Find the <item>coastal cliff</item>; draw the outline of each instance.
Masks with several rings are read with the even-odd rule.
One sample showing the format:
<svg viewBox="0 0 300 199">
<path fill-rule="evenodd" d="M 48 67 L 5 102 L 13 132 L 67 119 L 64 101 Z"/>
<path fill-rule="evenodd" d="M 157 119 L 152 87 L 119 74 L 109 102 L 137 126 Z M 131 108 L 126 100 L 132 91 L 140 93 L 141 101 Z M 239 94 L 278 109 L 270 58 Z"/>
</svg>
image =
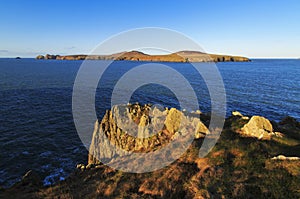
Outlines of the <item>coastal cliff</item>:
<svg viewBox="0 0 300 199">
<path fill-rule="evenodd" d="M 138 61 L 145 61 L 168 62 L 247 62 L 252 61 L 248 58 L 239 56 L 220 55 L 212 54 L 208 54 L 196 51 L 180 51 L 175 53 L 164 55 L 151 55 L 147 54 L 137 51 L 132 51 L 128 52 L 124 52 L 108 55 L 68 55 L 64 56 L 56 55 L 50 55 L 48 54 L 44 56 L 39 54 L 35 59 L 45 59 L 68 60 L 117 60 Z"/>
<path fill-rule="evenodd" d="M 158 150 L 167 145 L 174 137 L 181 136 L 186 136 L 187 133 L 192 130 L 195 138 L 203 138 L 206 134 L 210 134 L 208 129 L 200 120 L 198 113 L 190 114 L 186 112 L 182 112 L 174 108 L 162 110 L 156 107 L 152 108 L 150 104 L 141 105 L 137 104 L 131 104 L 129 105 L 119 105 L 113 107 L 112 111 L 107 111 L 101 122 L 96 121 L 92 141 L 90 146 L 88 164 L 95 164 L 100 163 L 98 158 L 103 158 L 113 160 L 117 159 L 119 157 L 126 156 L 128 152 L 139 153 L 145 153 Z M 108 137 L 110 143 L 123 150 L 112 151 L 103 137 Z M 130 135 L 125 132 L 125 130 L 131 133 Z M 121 125 L 118 121 L 122 121 Z M 154 131 L 155 135 L 151 135 Z M 173 149 L 174 152 L 177 149 Z"/>
<path fill-rule="evenodd" d="M 96 122 L 89 156 L 87 164 L 77 165 L 77 169 L 65 180 L 51 186 L 43 187 L 35 173 L 31 171 L 24 176 L 22 181 L 7 189 L 0 189 L 0 198 L 89 198 L 219 198 L 300 198 L 300 123 L 290 116 L 279 122 L 274 122 L 260 116 L 245 116 L 236 111 L 226 119 L 223 131 L 217 143 L 209 154 L 203 158 L 199 158 L 198 154 L 204 137 L 212 135 L 207 128 L 211 116 L 197 111 L 191 113 L 174 109 L 159 109 L 154 107 L 151 111 L 151 105 L 129 104 L 116 107 L 106 112 L 102 120 Z M 96 158 L 101 152 L 104 157 L 111 158 L 114 162 L 116 157 L 125 157 L 127 154 L 113 154 L 106 150 L 100 145 L 103 135 L 107 136 L 111 142 L 126 150 L 138 153 L 157 149 L 167 143 L 178 132 L 184 133 L 186 126 L 182 128 L 178 127 L 178 120 L 190 122 L 198 128 L 194 131 L 195 139 L 184 154 L 177 160 L 167 167 L 148 173 L 128 173 L 116 170 L 101 163 Z M 138 137 L 147 136 L 156 141 L 133 138 L 122 132 L 121 128 L 127 128 L 127 121 L 121 124 L 117 121 L 124 112 L 125 120 L 131 120 L 139 127 L 155 123 L 154 127 L 163 127 L 161 132 L 151 136 L 143 128 L 136 132 Z M 151 160 L 145 159 L 143 165 L 151 164 Z"/>
</svg>

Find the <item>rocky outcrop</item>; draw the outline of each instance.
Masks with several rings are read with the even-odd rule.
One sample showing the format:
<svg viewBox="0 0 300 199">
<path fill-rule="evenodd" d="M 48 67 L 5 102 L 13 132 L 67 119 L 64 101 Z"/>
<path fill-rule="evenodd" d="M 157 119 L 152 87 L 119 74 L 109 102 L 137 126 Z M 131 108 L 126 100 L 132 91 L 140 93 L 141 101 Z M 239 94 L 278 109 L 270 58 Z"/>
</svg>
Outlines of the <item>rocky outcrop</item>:
<svg viewBox="0 0 300 199">
<path fill-rule="evenodd" d="M 35 59 L 46 59 L 69 60 L 86 60 L 84 59 L 91 60 L 115 60 L 119 61 L 123 60 L 132 61 L 146 61 L 169 62 L 247 62 L 251 60 L 249 58 L 237 56 L 221 55 L 210 54 L 194 51 L 182 51 L 165 55 L 151 55 L 147 54 L 137 51 L 131 51 L 129 52 L 125 52 L 117 53 L 109 55 L 68 55 L 64 56 L 56 55 L 50 55 L 48 54 L 44 56 L 40 55 Z"/>
<path fill-rule="evenodd" d="M 42 55 L 39 55 L 35 58 L 38 59 L 43 59 L 46 58 Z"/>
<path fill-rule="evenodd" d="M 69 55 L 67 56 L 57 56 L 56 59 L 59 60 L 85 60 L 87 57 L 87 55 Z"/>
<path fill-rule="evenodd" d="M 251 137 L 255 137 L 259 139 L 265 139 L 269 140 L 274 133 L 273 131 L 273 127 L 270 121 L 267 119 L 263 117 L 259 116 L 252 116 L 250 120 L 240 129 L 239 133 L 243 135 L 244 136 Z"/>
<path fill-rule="evenodd" d="M 241 134 L 234 134 L 232 126 L 243 128 L 250 120 L 245 120 L 239 115 L 227 118 L 225 127 L 217 143 L 208 155 L 204 158 L 199 158 L 199 150 L 202 145 L 202 139 L 194 140 L 184 154 L 170 165 L 152 172 L 142 173 L 129 173 L 114 169 L 104 164 L 80 164 L 74 172 L 65 180 L 50 186 L 42 187 L 39 178 L 33 172 L 28 172 L 20 182 L 10 188 L 0 188 L 0 198 L 103 198 L 250 198 L 300 198 L 299 190 L 300 174 L 299 146 L 300 139 L 296 139 L 297 145 L 290 145 L 282 142 L 264 141 L 245 137 Z M 112 129 L 125 128 L 117 119 L 124 119 L 125 123 L 129 120 L 120 116 L 124 114 L 140 127 L 148 126 L 154 123 L 161 129 L 160 125 L 168 126 L 170 133 L 178 130 L 178 118 L 192 117 L 197 115 L 179 111 L 175 109 L 163 109 L 152 107 L 147 105 L 143 106 L 136 104 L 125 106 L 120 106 L 106 113 L 102 121 L 96 123 L 95 133 L 98 138 L 100 129 L 109 136 Z M 273 131 L 280 126 L 286 127 L 287 131 L 298 132 L 298 122 L 290 117 L 283 120 L 280 124 L 273 122 Z M 270 129 L 269 123 L 260 117 L 254 125 L 259 129 Z M 138 137 L 153 136 L 150 132 L 137 128 Z M 287 132 L 283 140 L 291 138 Z M 142 163 L 147 164 L 150 160 L 145 159 Z M 199 116 L 203 118 L 203 113 Z"/>
<path fill-rule="evenodd" d="M 90 164 L 94 164 L 99 163 L 99 158 L 111 159 L 127 155 L 130 152 L 140 152 L 145 153 L 159 149 L 167 144 L 178 135 L 185 135 L 194 130 L 195 138 L 201 138 L 210 132 L 205 125 L 200 121 L 199 116 L 189 115 L 174 108 L 162 110 L 156 107 L 152 107 L 149 105 L 129 104 L 131 105 L 122 105 L 114 106 L 112 110 L 107 111 L 101 122 L 96 121 L 94 128 L 92 141 L 90 146 L 88 162 Z M 114 145 L 121 150 L 111 150 L 110 144 Z"/>
<path fill-rule="evenodd" d="M 58 55 L 54 55 L 46 54 L 44 58 L 45 59 L 55 59 L 59 56 Z"/>
</svg>

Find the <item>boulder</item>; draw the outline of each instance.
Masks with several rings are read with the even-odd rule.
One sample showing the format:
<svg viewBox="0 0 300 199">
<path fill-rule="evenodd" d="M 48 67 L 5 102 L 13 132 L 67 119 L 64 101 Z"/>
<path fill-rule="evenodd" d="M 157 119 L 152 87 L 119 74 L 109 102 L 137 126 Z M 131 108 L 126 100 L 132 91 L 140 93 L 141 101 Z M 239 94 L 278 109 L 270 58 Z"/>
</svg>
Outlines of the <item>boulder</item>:
<svg viewBox="0 0 300 199">
<path fill-rule="evenodd" d="M 196 140 L 197 139 L 202 138 L 204 138 L 206 134 L 210 134 L 210 133 L 207 127 L 200 121 L 199 123 L 198 121 L 197 131 L 195 135 Z"/>
<path fill-rule="evenodd" d="M 241 128 L 239 133 L 240 133 L 245 136 L 250 137 L 255 137 L 259 139 L 265 139 L 269 140 L 274 133 L 273 132 L 273 128 L 271 122 L 267 119 L 263 117 L 259 116 L 252 116 L 248 123 L 247 123 Z"/>
<path fill-rule="evenodd" d="M 166 118 L 165 124 L 166 128 L 169 132 L 174 133 L 177 131 L 178 131 L 179 127 L 180 127 L 182 122 L 181 122 L 183 115 L 184 114 L 180 111 L 174 108 L 171 108 Z"/>
</svg>

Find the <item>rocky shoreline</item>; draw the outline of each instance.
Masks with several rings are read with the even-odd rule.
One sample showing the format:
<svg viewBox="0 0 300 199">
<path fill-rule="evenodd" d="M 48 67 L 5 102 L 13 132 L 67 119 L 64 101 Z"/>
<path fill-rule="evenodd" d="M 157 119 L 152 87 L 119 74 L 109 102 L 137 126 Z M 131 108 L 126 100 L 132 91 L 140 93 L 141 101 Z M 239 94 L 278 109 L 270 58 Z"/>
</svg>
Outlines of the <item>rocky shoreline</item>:
<svg viewBox="0 0 300 199">
<path fill-rule="evenodd" d="M 44 55 L 38 55 L 35 59 L 44 59 L 49 60 L 47 59 L 62 60 L 115 60 L 120 61 L 124 60 L 131 61 L 144 61 L 167 62 L 247 62 L 252 61 L 248 58 L 239 56 L 220 55 L 212 54 L 208 54 L 200 52 L 194 51 L 180 51 L 175 53 L 164 55 L 151 55 L 147 54 L 137 51 L 131 51 L 129 52 L 125 52 L 117 53 L 109 55 L 67 55 L 63 56 L 59 55 L 52 55 L 48 54 Z"/>
<path fill-rule="evenodd" d="M 23 198 L 94 198 L 98 197 L 113 198 L 172 198 L 176 197 L 185 198 L 248 198 L 261 197 L 276 198 L 280 197 L 287 198 L 300 198 L 300 122 L 291 117 L 287 117 L 277 123 L 260 116 L 245 116 L 235 110 L 230 117 L 226 118 L 224 127 L 220 138 L 211 152 L 204 158 L 198 158 L 198 152 L 204 137 L 213 135 L 207 128 L 211 117 L 207 114 L 202 114 L 199 110 L 192 113 L 178 110 L 174 108 L 168 109 L 151 108 L 151 105 L 129 104 L 119 106 L 107 112 L 101 121 L 96 121 L 89 155 L 87 163 L 77 165 L 77 169 L 65 180 L 51 186 L 43 187 L 38 175 L 31 171 L 26 174 L 21 181 L 10 188 L 0 190 L 0 198 L 14 197 Z M 107 166 L 98 161 L 97 157 L 106 157 L 117 164 L 128 154 L 124 153 L 114 153 L 107 151 L 103 143 L 103 136 L 107 136 L 112 143 L 129 152 L 142 153 L 158 150 L 166 145 L 175 136 L 179 135 L 183 136 L 191 128 L 186 125 L 180 126 L 180 122 L 193 124 L 196 129 L 194 133 L 195 138 L 188 150 L 177 160 L 167 167 L 150 173 L 143 173 L 137 174 L 118 171 Z M 130 119 L 137 125 L 138 129 L 134 135 L 138 138 L 124 134 L 123 128 L 127 129 L 132 126 L 121 126 L 128 123 Z M 154 130 L 162 128 L 156 135 L 150 135 L 143 127 L 153 123 Z M 144 160 L 144 165 L 151 164 L 151 159 Z M 118 123 L 118 119 L 124 121 L 125 114 L 125 123 Z"/>
</svg>

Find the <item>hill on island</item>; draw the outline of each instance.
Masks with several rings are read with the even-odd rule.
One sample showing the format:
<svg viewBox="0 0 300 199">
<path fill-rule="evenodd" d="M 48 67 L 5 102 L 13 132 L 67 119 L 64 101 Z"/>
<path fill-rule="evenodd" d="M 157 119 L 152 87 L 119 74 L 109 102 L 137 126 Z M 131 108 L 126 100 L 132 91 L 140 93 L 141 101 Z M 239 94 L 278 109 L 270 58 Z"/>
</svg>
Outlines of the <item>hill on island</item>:
<svg viewBox="0 0 300 199">
<path fill-rule="evenodd" d="M 68 60 L 86 60 L 84 59 L 91 60 L 117 60 L 138 61 L 146 61 L 169 62 L 247 62 L 251 60 L 245 57 L 237 56 L 223 55 L 209 54 L 201 52 L 195 51 L 181 51 L 174 53 L 163 55 L 152 55 L 146 54 L 142 52 L 136 51 L 131 51 L 129 52 L 122 52 L 109 55 L 67 55 L 63 56 L 59 55 L 50 55 L 48 54 L 44 56 L 39 54 L 35 59 L 45 59 Z"/>
</svg>

